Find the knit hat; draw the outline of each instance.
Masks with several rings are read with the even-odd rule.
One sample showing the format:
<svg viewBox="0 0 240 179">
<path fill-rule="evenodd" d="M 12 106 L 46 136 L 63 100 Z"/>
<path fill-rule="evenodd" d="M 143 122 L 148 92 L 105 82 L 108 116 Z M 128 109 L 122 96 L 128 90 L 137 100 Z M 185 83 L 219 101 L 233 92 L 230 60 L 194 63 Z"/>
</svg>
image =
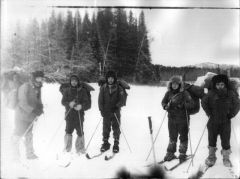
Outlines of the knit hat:
<svg viewBox="0 0 240 179">
<path fill-rule="evenodd" d="M 36 72 L 32 72 L 32 76 L 34 79 L 38 77 L 42 77 L 43 79 L 44 75 L 44 72 L 42 71 L 34 71 Z"/>
<path fill-rule="evenodd" d="M 79 81 L 78 75 L 76 74 L 71 74 L 70 77 L 70 81 L 73 79 L 77 79 L 75 80 Z"/>
<path fill-rule="evenodd" d="M 223 74 L 221 74 L 214 76 L 212 79 L 213 86 L 215 89 L 216 83 L 218 83 L 223 82 L 227 88 L 229 84 L 228 76 Z"/>
</svg>

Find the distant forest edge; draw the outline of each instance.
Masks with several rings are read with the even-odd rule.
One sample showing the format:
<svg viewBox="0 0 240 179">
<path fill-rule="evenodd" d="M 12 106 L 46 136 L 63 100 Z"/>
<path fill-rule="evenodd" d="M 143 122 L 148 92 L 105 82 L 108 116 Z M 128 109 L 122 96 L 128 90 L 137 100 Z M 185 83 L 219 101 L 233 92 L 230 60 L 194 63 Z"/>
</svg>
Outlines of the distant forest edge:
<svg viewBox="0 0 240 179">
<path fill-rule="evenodd" d="M 153 84 L 162 81 L 167 81 L 173 75 L 184 75 L 186 81 L 195 81 L 199 77 L 210 71 L 217 73 L 222 72 L 221 68 L 173 67 L 169 67 L 152 64 L 149 46 L 149 38 L 143 10 L 137 18 L 131 10 L 121 9 L 108 9 L 99 9 L 90 16 L 87 11 L 82 18 L 79 11 L 68 11 L 66 15 L 52 11 L 50 17 L 40 22 L 35 19 L 33 19 L 25 26 L 19 22 L 16 26 L 15 32 L 11 38 L 10 45 L 3 53 L 2 68 L 11 68 L 17 66 L 27 71 L 43 69 L 48 76 L 52 74 L 61 73 L 61 69 L 65 66 L 70 66 L 74 72 L 78 72 L 81 78 L 89 82 L 95 82 L 109 69 L 115 70 L 120 78 L 124 79 L 129 82 L 140 84 Z M 228 69 L 232 77 L 240 77 L 240 67 L 232 68 Z M 227 70 L 223 70 L 225 74 Z"/>
</svg>

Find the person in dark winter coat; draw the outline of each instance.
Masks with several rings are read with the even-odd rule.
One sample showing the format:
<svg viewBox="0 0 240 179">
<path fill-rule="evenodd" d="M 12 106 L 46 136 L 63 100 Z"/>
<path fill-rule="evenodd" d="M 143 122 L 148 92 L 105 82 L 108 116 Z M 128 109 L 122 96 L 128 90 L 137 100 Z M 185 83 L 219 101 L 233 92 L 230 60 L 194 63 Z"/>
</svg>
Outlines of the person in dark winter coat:
<svg viewBox="0 0 240 179">
<path fill-rule="evenodd" d="M 188 140 L 189 120 L 189 116 L 186 110 L 191 108 L 193 101 L 190 95 L 187 91 L 183 89 L 184 87 L 183 82 L 180 76 L 173 76 L 170 80 L 168 86 L 168 90 L 165 95 L 162 101 L 162 106 L 168 113 L 168 119 L 169 139 L 169 144 L 167 150 L 166 156 L 164 158 L 165 161 L 169 161 L 175 158 L 176 146 L 178 135 L 180 135 L 179 158 L 181 160 L 185 160 L 188 146 Z"/>
<path fill-rule="evenodd" d="M 41 98 L 41 91 L 42 83 L 44 75 L 42 71 L 37 71 L 32 73 L 32 77 L 30 81 L 23 84 L 19 87 L 17 97 L 17 105 L 15 111 L 15 126 L 14 133 L 12 137 L 12 143 L 14 152 L 13 156 L 14 160 L 19 160 L 20 155 L 19 148 L 20 139 L 25 136 L 25 140 L 26 154 L 27 159 L 36 159 L 37 157 L 34 151 L 33 144 L 33 135 L 32 133 L 33 123 L 36 119 L 38 117 L 43 113 L 43 106 Z"/>
<path fill-rule="evenodd" d="M 118 153 L 119 151 L 119 140 L 121 131 L 120 130 L 120 111 L 122 106 L 124 106 L 124 101 L 123 96 L 124 92 L 122 87 L 117 83 L 117 77 L 114 71 L 108 71 L 106 74 L 106 83 L 100 89 L 99 97 L 98 99 L 99 109 L 103 118 L 103 143 L 100 149 L 102 153 L 110 148 L 110 144 L 108 141 L 110 132 L 112 126 L 114 141 L 113 152 Z"/>
<path fill-rule="evenodd" d="M 201 102 L 203 108 L 209 118 L 207 126 L 208 130 L 208 141 L 209 155 L 205 161 L 206 165 L 210 166 L 214 165 L 217 159 L 215 153 L 217 149 L 216 144 L 218 135 L 220 135 L 222 148 L 223 162 L 225 166 L 231 166 L 231 162 L 229 156 L 231 152 L 230 147 L 231 125 L 231 120 L 239 111 L 240 107 L 240 103 L 238 97 L 234 91 L 229 89 L 229 80 L 227 76 L 221 74 L 213 77 L 212 80 L 212 89 L 209 90 L 208 94 L 204 96 Z"/>
<path fill-rule="evenodd" d="M 82 87 L 80 82 L 78 76 L 73 74 L 70 78 L 70 88 L 67 88 L 63 95 L 62 102 L 62 103 L 65 107 L 66 111 L 65 115 L 66 125 L 65 131 L 66 133 L 64 137 L 64 151 L 66 152 L 70 152 L 72 148 L 72 134 L 74 130 L 75 129 L 76 129 L 77 137 L 75 142 L 75 146 L 76 152 L 77 154 L 84 153 L 85 153 L 85 143 L 83 127 L 84 117 L 84 112 L 87 108 L 88 110 L 89 103 L 88 105 L 89 102 L 86 89 Z"/>
</svg>

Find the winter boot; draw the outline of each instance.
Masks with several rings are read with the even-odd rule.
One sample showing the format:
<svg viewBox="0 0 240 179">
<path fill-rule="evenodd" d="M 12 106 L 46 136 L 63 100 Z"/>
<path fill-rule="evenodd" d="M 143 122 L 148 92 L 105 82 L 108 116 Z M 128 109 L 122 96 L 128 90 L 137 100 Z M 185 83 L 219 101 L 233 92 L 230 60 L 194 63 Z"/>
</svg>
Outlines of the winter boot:
<svg viewBox="0 0 240 179">
<path fill-rule="evenodd" d="M 228 167 L 232 167 L 232 164 L 229 158 L 231 153 L 231 150 L 229 149 L 227 150 L 222 150 L 221 153 L 223 156 L 223 162 L 224 166 Z"/>
<path fill-rule="evenodd" d="M 100 150 L 102 152 L 104 152 L 110 149 L 110 145 L 112 145 L 107 141 L 109 140 L 103 140 L 103 143 Z"/>
<path fill-rule="evenodd" d="M 25 141 L 26 153 L 26 158 L 31 160 L 36 159 L 39 157 L 34 153 L 33 144 L 33 136 L 31 132 L 29 133 L 27 133 L 25 137 Z"/>
<path fill-rule="evenodd" d="M 70 134 L 65 134 L 64 139 L 64 152 L 70 152 L 72 148 L 72 135 Z"/>
<path fill-rule="evenodd" d="M 77 155 L 78 154 L 84 154 L 85 152 L 85 141 L 84 136 L 77 136 L 75 143 L 75 147 Z"/>
<path fill-rule="evenodd" d="M 185 161 L 187 156 L 186 154 L 188 146 L 188 141 L 184 141 L 186 142 L 181 142 L 179 148 L 179 153 L 180 153 L 178 157 L 180 161 L 181 162 Z"/>
<path fill-rule="evenodd" d="M 164 158 L 165 161 L 170 161 L 176 158 L 177 157 L 173 154 L 176 152 L 176 142 L 174 141 L 170 141 L 167 148 L 167 152 Z"/>
<path fill-rule="evenodd" d="M 118 153 L 119 151 L 119 141 L 117 140 L 114 141 L 113 149 L 113 153 Z"/>
<path fill-rule="evenodd" d="M 20 153 L 19 149 L 20 143 L 20 136 L 13 135 L 11 138 L 11 150 L 12 148 L 11 153 L 12 153 L 11 157 L 12 155 L 11 160 L 14 162 L 18 162 L 20 159 Z"/>
<path fill-rule="evenodd" d="M 205 161 L 205 164 L 209 166 L 210 167 L 212 167 L 215 163 L 217 159 L 216 156 L 215 151 L 216 153 L 217 148 L 215 147 L 210 147 L 209 145 L 208 149 L 209 147 L 209 155 Z"/>
<path fill-rule="evenodd" d="M 175 154 L 170 152 L 167 152 L 164 158 L 164 161 L 170 161 L 176 158 Z"/>
</svg>

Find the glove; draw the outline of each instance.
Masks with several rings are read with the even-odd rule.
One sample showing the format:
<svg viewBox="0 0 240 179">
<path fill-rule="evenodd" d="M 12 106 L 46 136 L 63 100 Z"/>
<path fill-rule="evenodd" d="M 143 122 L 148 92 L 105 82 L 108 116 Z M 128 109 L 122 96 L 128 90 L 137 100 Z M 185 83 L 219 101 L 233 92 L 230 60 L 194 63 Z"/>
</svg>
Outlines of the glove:
<svg viewBox="0 0 240 179">
<path fill-rule="evenodd" d="M 76 105 L 75 101 L 71 101 L 69 104 L 70 108 L 74 108 L 75 104 Z"/>
<path fill-rule="evenodd" d="M 31 112 L 37 116 L 39 116 L 43 113 L 43 109 L 41 108 L 36 108 Z"/>
<path fill-rule="evenodd" d="M 74 109 L 78 111 L 80 111 L 82 109 L 82 105 L 79 104 L 75 106 Z"/>
<path fill-rule="evenodd" d="M 170 107 L 170 101 L 168 104 L 164 106 L 164 110 L 168 110 Z"/>
</svg>

